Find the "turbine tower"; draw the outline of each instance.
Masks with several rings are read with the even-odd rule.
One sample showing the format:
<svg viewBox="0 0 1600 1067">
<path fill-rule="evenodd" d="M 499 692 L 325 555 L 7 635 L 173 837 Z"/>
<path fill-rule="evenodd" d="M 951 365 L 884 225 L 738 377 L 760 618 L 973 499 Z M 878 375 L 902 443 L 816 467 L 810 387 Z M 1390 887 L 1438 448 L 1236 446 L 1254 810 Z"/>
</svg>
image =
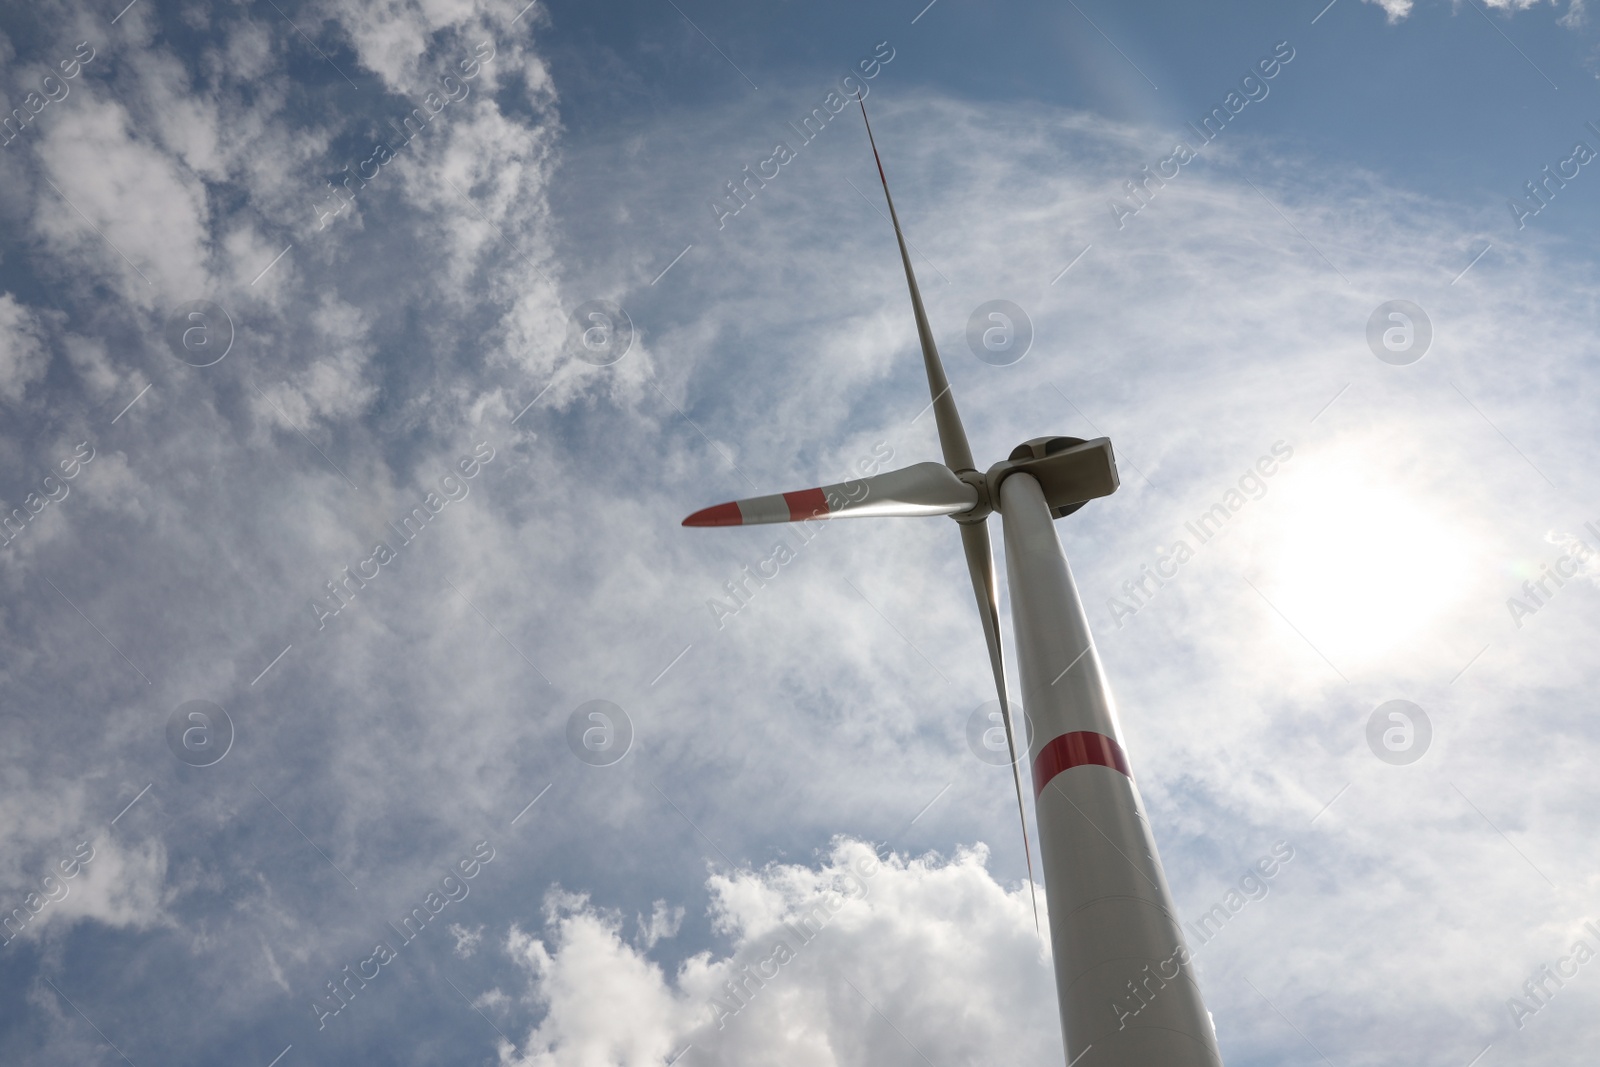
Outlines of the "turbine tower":
<svg viewBox="0 0 1600 1067">
<path fill-rule="evenodd" d="M 997 584 L 986 519 L 993 511 L 1001 514 L 1023 700 L 1034 726 L 1028 752 L 1066 1061 L 1082 1067 L 1220 1067 L 1214 1028 L 1205 1009 L 1122 738 L 1118 715 L 1076 586 L 1052 522 L 1120 486 L 1109 439 L 1032 438 L 983 473 L 977 470 L 928 321 L 869 122 L 867 129 L 903 262 L 944 462 L 927 462 L 849 482 L 720 504 L 689 515 L 684 526 L 727 526 L 853 517 L 948 515 L 958 522 L 1010 746 L 1031 891 L 1033 872 L 1002 648 Z"/>
</svg>

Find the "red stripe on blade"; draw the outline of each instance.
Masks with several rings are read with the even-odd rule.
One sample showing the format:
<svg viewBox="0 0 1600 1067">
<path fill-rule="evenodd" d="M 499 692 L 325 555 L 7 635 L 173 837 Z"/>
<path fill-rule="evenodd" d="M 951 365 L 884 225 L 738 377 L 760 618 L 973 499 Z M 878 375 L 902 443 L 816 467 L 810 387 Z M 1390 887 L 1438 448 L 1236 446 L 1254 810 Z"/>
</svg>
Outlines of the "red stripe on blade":
<svg viewBox="0 0 1600 1067">
<path fill-rule="evenodd" d="M 812 518 L 826 517 L 829 511 L 825 495 L 822 489 L 817 488 L 782 494 L 790 512 L 790 521 L 800 521 Z"/>
<path fill-rule="evenodd" d="M 687 527 L 735 526 L 743 524 L 743 517 L 736 502 L 729 502 L 700 510 L 690 515 L 681 524 Z"/>
<path fill-rule="evenodd" d="M 1094 731 L 1077 731 L 1058 736 L 1044 746 L 1032 765 L 1036 800 L 1055 775 L 1074 767 L 1090 764 L 1105 766 L 1117 770 L 1131 778 L 1131 771 L 1125 754 L 1116 740 L 1109 736 Z"/>
</svg>

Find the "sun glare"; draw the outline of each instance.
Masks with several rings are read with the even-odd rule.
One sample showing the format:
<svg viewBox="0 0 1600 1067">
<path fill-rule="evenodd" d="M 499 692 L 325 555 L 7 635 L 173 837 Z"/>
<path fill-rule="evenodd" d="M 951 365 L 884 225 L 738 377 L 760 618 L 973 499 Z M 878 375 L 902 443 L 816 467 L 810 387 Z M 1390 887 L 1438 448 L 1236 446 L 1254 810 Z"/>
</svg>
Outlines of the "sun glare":
<svg viewBox="0 0 1600 1067">
<path fill-rule="evenodd" d="M 1260 590 L 1322 653 L 1342 668 L 1403 652 L 1465 596 L 1471 544 L 1458 523 L 1451 522 L 1445 501 L 1427 496 L 1359 457 L 1346 454 L 1308 463 L 1283 485 L 1259 546 Z"/>
</svg>

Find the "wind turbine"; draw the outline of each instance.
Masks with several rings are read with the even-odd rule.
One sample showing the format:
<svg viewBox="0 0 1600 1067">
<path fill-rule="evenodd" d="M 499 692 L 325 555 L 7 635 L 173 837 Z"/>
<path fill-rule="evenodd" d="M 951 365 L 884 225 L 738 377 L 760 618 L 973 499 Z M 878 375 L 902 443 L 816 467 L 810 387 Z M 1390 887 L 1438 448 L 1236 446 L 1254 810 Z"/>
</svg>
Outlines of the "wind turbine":
<svg viewBox="0 0 1600 1067">
<path fill-rule="evenodd" d="M 977 470 L 928 321 L 869 122 L 867 128 L 904 266 L 944 462 L 926 462 L 849 482 L 720 504 L 689 515 L 684 526 L 728 526 L 854 517 L 950 515 L 958 523 L 1004 718 L 1027 854 L 1027 829 L 1002 648 L 997 585 L 986 519 L 994 511 L 1001 515 L 1023 698 L 1033 724 L 1029 758 L 1066 1061 L 1086 1067 L 1221 1067 L 1214 1029 L 1205 1009 L 1122 737 L 1116 709 L 1054 521 L 1119 488 L 1119 479 L 1109 438 L 1042 437 L 1029 440 L 983 473 Z"/>
</svg>

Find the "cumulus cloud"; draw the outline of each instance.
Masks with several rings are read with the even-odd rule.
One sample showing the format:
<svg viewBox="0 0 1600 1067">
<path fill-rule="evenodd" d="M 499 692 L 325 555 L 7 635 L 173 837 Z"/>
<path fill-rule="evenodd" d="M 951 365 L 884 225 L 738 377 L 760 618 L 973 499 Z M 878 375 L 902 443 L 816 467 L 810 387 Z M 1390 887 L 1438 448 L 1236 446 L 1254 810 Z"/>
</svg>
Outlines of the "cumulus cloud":
<svg viewBox="0 0 1600 1067">
<path fill-rule="evenodd" d="M 698 1062 L 725 1064 L 919 1064 L 930 1054 L 955 1063 L 981 1060 L 1003 1049 L 1006 1059 L 1044 1063 L 1052 1053 L 1049 1024 L 1055 1015 L 1048 956 L 1035 930 L 1025 887 L 1003 888 L 987 871 L 987 848 L 959 849 L 952 857 L 879 855 L 866 842 L 841 837 L 815 866 L 784 864 L 712 875 L 707 881 L 712 922 L 727 949 L 696 953 L 670 975 L 647 954 L 652 945 L 629 946 L 617 917 L 583 895 L 554 891 L 546 897 L 543 936 L 512 929 L 504 946 L 529 976 L 524 998 L 544 1013 L 517 1050 L 501 1046 L 501 1063 L 513 1067 L 659 1063 L 691 1046 Z M 929 984 L 917 977 L 936 974 L 960 979 Z"/>
</svg>

